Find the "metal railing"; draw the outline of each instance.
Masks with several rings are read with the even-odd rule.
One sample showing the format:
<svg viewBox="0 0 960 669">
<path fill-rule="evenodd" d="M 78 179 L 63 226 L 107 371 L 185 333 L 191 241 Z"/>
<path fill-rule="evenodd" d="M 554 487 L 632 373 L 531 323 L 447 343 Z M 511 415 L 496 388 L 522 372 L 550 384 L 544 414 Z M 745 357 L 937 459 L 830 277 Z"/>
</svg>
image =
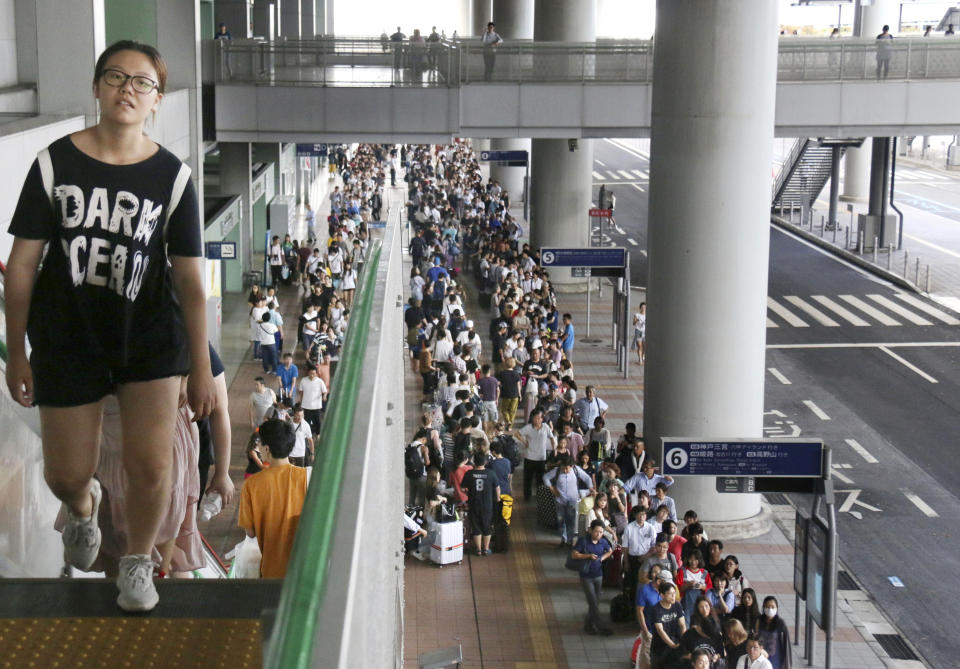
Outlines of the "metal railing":
<svg viewBox="0 0 960 669">
<path fill-rule="evenodd" d="M 619 40 L 584 43 L 514 41 L 490 49 L 475 39 L 429 43 L 393 42 L 372 38 L 330 38 L 310 40 L 283 40 L 272 42 L 257 40 L 220 40 L 216 42 L 216 83 L 252 83 L 261 85 L 454 87 L 484 81 L 507 83 L 540 82 L 612 83 L 651 83 L 653 74 L 653 41 Z M 868 81 L 877 79 L 900 80 L 960 79 L 960 40 L 933 38 L 899 39 L 879 44 L 874 40 L 786 39 L 780 41 L 778 64 L 778 82 Z"/>
</svg>

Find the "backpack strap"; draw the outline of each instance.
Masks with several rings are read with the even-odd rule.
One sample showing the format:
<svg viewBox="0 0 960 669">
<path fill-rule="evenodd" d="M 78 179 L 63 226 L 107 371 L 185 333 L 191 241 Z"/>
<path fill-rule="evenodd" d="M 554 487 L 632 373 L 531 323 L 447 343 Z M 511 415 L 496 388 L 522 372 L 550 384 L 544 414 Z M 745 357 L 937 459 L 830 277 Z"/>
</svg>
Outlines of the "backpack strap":
<svg viewBox="0 0 960 669">
<path fill-rule="evenodd" d="M 181 163 L 178 173 L 175 179 L 165 219 L 168 223 L 172 215 L 178 206 L 191 175 L 191 168 L 185 163 Z M 164 235 L 167 236 L 169 232 L 169 226 L 164 225 Z"/>
<path fill-rule="evenodd" d="M 41 175 L 43 186 L 52 208 L 54 205 L 54 175 L 51 157 L 48 148 L 44 148 L 37 153 L 37 159 Z"/>
</svg>

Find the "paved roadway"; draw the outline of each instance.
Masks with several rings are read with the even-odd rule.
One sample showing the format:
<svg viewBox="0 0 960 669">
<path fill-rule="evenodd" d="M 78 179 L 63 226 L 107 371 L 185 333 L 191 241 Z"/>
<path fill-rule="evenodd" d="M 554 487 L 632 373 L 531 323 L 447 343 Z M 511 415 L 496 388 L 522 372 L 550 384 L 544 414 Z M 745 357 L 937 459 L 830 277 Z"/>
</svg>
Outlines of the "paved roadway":
<svg viewBox="0 0 960 669">
<path fill-rule="evenodd" d="M 771 232 L 765 434 L 769 436 L 820 436 L 833 450 L 841 542 L 840 555 L 853 574 L 931 664 L 938 667 L 957 667 L 954 620 L 960 619 L 960 598 L 955 597 L 955 577 L 960 571 L 960 459 L 956 450 L 960 437 L 960 314 L 882 281 L 775 228 Z M 644 155 L 626 142 L 603 140 L 596 142 L 594 180 L 613 186 L 617 196 L 617 228 L 608 233 L 613 242 L 633 249 L 634 283 L 645 286 L 646 198 L 648 161 Z M 928 198 L 948 212 L 960 196 L 928 184 L 909 186 L 901 180 L 901 202 L 909 195 Z M 904 587 L 895 587 L 888 578 L 898 577 Z"/>
</svg>

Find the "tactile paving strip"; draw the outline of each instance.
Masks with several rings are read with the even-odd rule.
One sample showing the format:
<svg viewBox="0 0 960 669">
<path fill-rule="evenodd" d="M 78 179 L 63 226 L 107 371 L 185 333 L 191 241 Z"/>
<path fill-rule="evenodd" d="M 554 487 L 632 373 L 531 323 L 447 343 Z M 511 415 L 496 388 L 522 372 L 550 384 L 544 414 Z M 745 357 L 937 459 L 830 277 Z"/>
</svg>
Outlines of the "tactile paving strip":
<svg viewBox="0 0 960 669">
<path fill-rule="evenodd" d="M 235 669 L 253 669 L 262 666 L 260 621 L 248 619 L 157 619 L 145 617 L 112 617 L 108 618 L 29 618 L 0 620 L 0 646 L 3 650 L 0 666 L 12 669 L 96 668 L 138 669 L 145 668 L 193 667 Z"/>
</svg>

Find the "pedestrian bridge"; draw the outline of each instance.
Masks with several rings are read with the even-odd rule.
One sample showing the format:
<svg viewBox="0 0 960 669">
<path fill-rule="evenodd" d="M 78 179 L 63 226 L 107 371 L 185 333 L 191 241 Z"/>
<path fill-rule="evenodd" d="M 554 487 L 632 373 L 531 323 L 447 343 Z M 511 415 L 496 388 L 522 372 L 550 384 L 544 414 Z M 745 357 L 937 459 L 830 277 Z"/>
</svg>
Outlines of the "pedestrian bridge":
<svg viewBox="0 0 960 669">
<path fill-rule="evenodd" d="M 514 138 L 649 137 L 654 45 L 649 41 L 600 41 L 593 43 L 511 42 L 497 48 L 492 74 L 485 79 L 483 46 L 476 40 L 424 44 L 394 43 L 372 39 L 324 38 L 315 40 L 265 42 L 254 40 L 212 41 L 205 44 L 204 79 L 215 86 L 217 140 L 224 141 L 387 141 L 444 142 L 453 137 Z M 937 38 L 897 39 L 890 47 L 887 77 L 877 80 L 877 47 L 875 41 L 790 38 L 779 41 L 776 136 L 885 136 L 959 133 L 960 125 L 960 40 Z"/>
</svg>

